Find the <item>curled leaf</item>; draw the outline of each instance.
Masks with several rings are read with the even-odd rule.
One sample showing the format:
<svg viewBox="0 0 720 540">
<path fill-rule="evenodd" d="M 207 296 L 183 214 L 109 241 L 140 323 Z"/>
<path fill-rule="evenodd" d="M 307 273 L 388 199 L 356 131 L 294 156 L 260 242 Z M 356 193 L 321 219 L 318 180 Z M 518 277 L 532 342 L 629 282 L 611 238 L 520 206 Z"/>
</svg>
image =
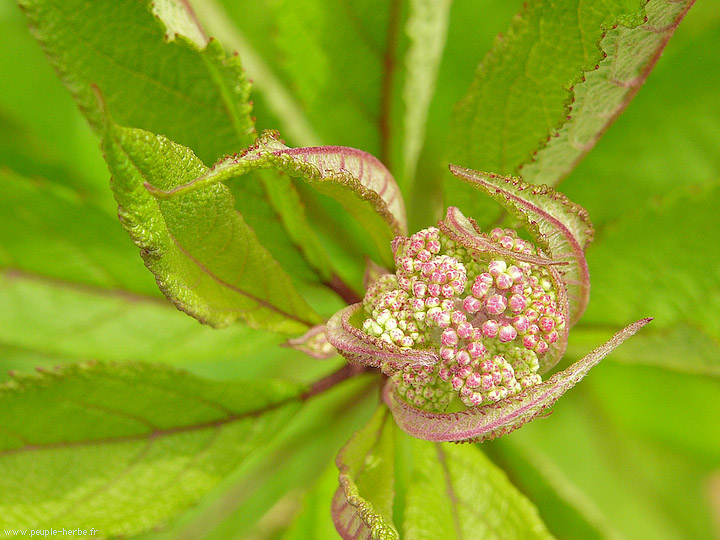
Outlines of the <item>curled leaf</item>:
<svg viewBox="0 0 720 540">
<path fill-rule="evenodd" d="M 584 357 L 565 370 L 554 375 L 547 380 L 524 390 L 516 396 L 488 405 L 453 413 L 435 413 L 422 410 L 409 404 L 397 396 L 392 385 L 388 382 L 384 391 L 384 400 L 390 408 L 398 425 L 411 436 L 433 441 L 477 442 L 492 439 L 507 434 L 547 411 L 564 393 L 576 384 L 596 365 L 606 356 L 653 319 L 647 318 L 635 322 L 617 333 L 607 342 Z"/>
<path fill-rule="evenodd" d="M 352 325 L 349 319 L 363 309 L 362 303 L 357 303 L 344 308 L 331 317 L 327 324 L 327 340 L 349 361 L 376 368 L 381 368 L 389 374 L 408 365 L 435 365 L 439 359 L 436 352 L 432 350 L 420 350 L 404 349 L 379 339 L 375 339 Z"/>
<path fill-rule="evenodd" d="M 295 177 L 303 178 L 318 191 L 335 199 L 361 224 L 376 244 L 388 263 L 392 261 L 388 248 L 391 240 L 398 234 L 405 234 L 407 229 L 404 202 L 398 186 L 391 174 L 381 162 L 368 153 L 352 148 L 336 146 L 289 148 L 280 139 L 277 131 L 265 131 L 254 144 L 242 153 L 227 157 L 217 163 L 207 172 L 184 184 L 169 190 L 164 190 L 148 184 L 146 188 L 157 198 L 166 198 L 179 195 L 234 178 L 258 169 L 274 169 Z"/>
<path fill-rule="evenodd" d="M 336 356 L 337 352 L 333 346 L 328 342 L 326 335 L 326 325 L 316 325 L 309 330 L 303 335 L 296 338 L 292 338 L 285 342 L 284 346 L 296 349 L 316 359 L 327 359 Z"/>
<path fill-rule="evenodd" d="M 554 261 L 569 262 L 563 270 L 563 281 L 567 284 L 570 307 L 570 325 L 576 323 L 584 311 L 589 299 L 589 272 L 584 251 L 593 238 L 594 232 L 585 209 L 569 200 L 562 194 L 547 186 L 529 184 L 517 177 L 509 177 L 476 171 L 450 164 L 450 169 L 453 175 L 488 194 L 501 204 L 508 212 L 521 221 L 538 245 L 549 254 Z"/>
</svg>

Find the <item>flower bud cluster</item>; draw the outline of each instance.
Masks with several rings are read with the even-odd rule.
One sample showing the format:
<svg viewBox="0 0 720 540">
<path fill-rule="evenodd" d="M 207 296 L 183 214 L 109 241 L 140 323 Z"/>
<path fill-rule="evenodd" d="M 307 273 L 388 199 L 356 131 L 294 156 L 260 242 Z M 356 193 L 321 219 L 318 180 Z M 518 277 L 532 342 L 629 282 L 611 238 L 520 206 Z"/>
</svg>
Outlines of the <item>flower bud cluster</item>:
<svg viewBox="0 0 720 540">
<path fill-rule="evenodd" d="M 433 226 L 408 237 L 397 237 L 392 244 L 397 270 L 395 275 L 382 275 L 368 291 L 363 302 L 367 317 L 363 325 L 364 332 L 402 349 L 434 349 L 440 360 L 435 366 L 408 365 L 391 377 L 401 395 L 416 407 L 438 411 L 445 410 L 456 396 L 467 406 L 478 406 L 499 401 L 541 381 L 539 374 L 539 360 L 557 340 L 566 323 L 558 304 L 553 282 L 546 268 L 509 257 L 504 258 L 492 253 L 479 253 L 458 244 Z M 525 255 L 536 255 L 536 248 L 511 230 L 495 228 L 485 237 L 509 252 Z"/>
</svg>

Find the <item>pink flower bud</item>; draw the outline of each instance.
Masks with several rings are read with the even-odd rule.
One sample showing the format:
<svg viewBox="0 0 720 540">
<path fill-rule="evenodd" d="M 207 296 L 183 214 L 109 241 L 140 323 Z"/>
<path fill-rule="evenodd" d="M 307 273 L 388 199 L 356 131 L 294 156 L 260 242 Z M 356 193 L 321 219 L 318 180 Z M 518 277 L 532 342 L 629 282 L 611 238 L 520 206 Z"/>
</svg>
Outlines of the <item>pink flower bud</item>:
<svg viewBox="0 0 720 540">
<path fill-rule="evenodd" d="M 438 372 L 438 377 L 445 382 L 448 382 L 451 378 L 451 374 L 449 370 L 445 367 L 441 367 Z"/>
<path fill-rule="evenodd" d="M 496 278 L 507 269 L 507 262 L 500 260 L 494 260 L 489 263 L 488 268 L 489 273 L 492 277 Z"/>
<path fill-rule="evenodd" d="M 458 368 L 455 375 L 464 379 L 468 377 L 468 376 L 472 374 L 472 367 L 468 365 L 463 365 Z"/>
<path fill-rule="evenodd" d="M 512 277 L 514 283 L 516 283 L 520 282 L 523 278 L 523 273 L 521 269 L 514 265 L 513 265 L 509 267 L 508 268 L 506 272 Z"/>
<path fill-rule="evenodd" d="M 503 236 L 499 241 L 500 245 L 505 249 L 510 250 L 514 247 L 515 239 L 510 236 Z"/>
<path fill-rule="evenodd" d="M 428 241 L 425 248 L 433 254 L 437 254 L 441 250 L 441 246 L 440 242 L 434 239 L 432 239 Z"/>
<path fill-rule="evenodd" d="M 456 355 L 456 350 L 454 347 L 450 347 L 442 346 L 439 351 L 441 359 L 445 361 L 450 361 L 454 359 Z"/>
<path fill-rule="evenodd" d="M 414 344 L 414 340 L 409 336 L 405 335 L 398 341 L 398 345 L 402 347 L 412 347 Z"/>
<path fill-rule="evenodd" d="M 429 277 L 435 272 L 437 268 L 437 264 L 433 262 L 428 262 L 421 265 L 421 272 L 424 277 Z"/>
<path fill-rule="evenodd" d="M 467 296 L 463 302 L 463 308 L 466 312 L 470 314 L 474 314 L 478 312 L 482 308 L 482 304 L 479 300 L 472 296 Z"/>
<path fill-rule="evenodd" d="M 478 279 L 476 279 L 471 288 L 471 292 L 473 296 L 477 299 L 481 299 L 485 297 L 489 290 L 490 286 L 483 282 Z"/>
<path fill-rule="evenodd" d="M 461 349 L 463 350 L 458 351 L 455 358 L 458 364 L 462 366 L 469 365 L 471 361 L 471 359 L 469 354 L 465 349 Z"/>
<path fill-rule="evenodd" d="M 448 298 L 452 298 L 455 296 L 456 292 L 452 285 L 448 284 L 446 284 L 441 286 L 441 292 L 444 297 Z"/>
<path fill-rule="evenodd" d="M 439 308 L 440 304 L 440 299 L 436 296 L 431 296 L 427 298 L 426 298 L 424 304 L 425 302 L 425 305 L 428 309 L 433 308 Z"/>
<path fill-rule="evenodd" d="M 549 333 L 553 330 L 555 325 L 555 321 L 549 317 L 544 316 L 539 319 L 538 324 L 539 328 L 545 333 Z"/>
<path fill-rule="evenodd" d="M 497 242 L 505 235 L 505 231 L 501 228 L 497 227 L 490 232 L 490 237 L 493 241 Z"/>
<path fill-rule="evenodd" d="M 466 385 L 471 388 L 474 388 L 479 387 L 482 381 L 481 375 L 477 373 L 472 373 L 467 377 L 466 381 Z"/>
<path fill-rule="evenodd" d="M 451 314 L 451 318 L 452 322 L 456 326 L 466 322 L 467 320 L 465 313 L 459 310 L 453 310 Z"/>
<path fill-rule="evenodd" d="M 513 278 L 507 273 L 500 273 L 496 278 L 496 284 L 499 289 L 504 290 L 509 289 L 513 284 Z"/>
<path fill-rule="evenodd" d="M 528 349 L 533 350 L 534 350 L 537 345 L 538 341 L 536 337 L 532 334 L 528 334 L 523 337 L 523 346 Z"/>
<path fill-rule="evenodd" d="M 550 344 L 556 343 L 559 338 L 559 335 L 557 331 L 553 330 L 552 332 L 548 333 L 545 337 L 545 341 L 546 341 Z"/>
<path fill-rule="evenodd" d="M 481 375 L 481 387 L 483 391 L 487 391 L 493 388 L 494 387 L 494 383 L 492 375 L 489 373 L 485 373 Z"/>
<path fill-rule="evenodd" d="M 423 262 L 427 262 L 431 260 L 432 256 L 432 255 L 429 251 L 425 249 L 421 249 L 417 255 L 417 259 Z"/>
<path fill-rule="evenodd" d="M 493 338 L 497 336 L 499 329 L 499 325 L 494 319 L 489 319 L 483 323 L 482 328 L 483 333 L 485 337 L 489 338 Z"/>
<path fill-rule="evenodd" d="M 460 390 L 463 386 L 465 382 L 461 377 L 455 376 L 451 379 L 451 383 L 453 388 L 456 392 Z"/>
<path fill-rule="evenodd" d="M 539 340 L 535 349 L 535 352 L 539 355 L 541 355 L 545 353 L 549 348 L 549 347 L 546 341 L 541 339 L 542 340 Z"/>
<path fill-rule="evenodd" d="M 433 283 L 432 283 L 428 285 L 427 290 L 429 295 L 435 297 L 439 297 L 441 294 L 441 289 L 440 285 Z"/>
<path fill-rule="evenodd" d="M 432 283 L 441 284 L 445 282 L 446 277 L 444 273 L 438 271 L 434 271 L 430 277 L 430 280 Z"/>
<path fill-rule="evenodd" d="M 441 341 L 442 345 L 447 346 L 453 346 L 457 345 L 458 341 L 458 336 L 454 329 L 446 328 L 442 334 Z"/>
<path fill-rule="evenodd" d="M 522 315 L 517 315 L 513 320 L 513 325 L 519 334 L 524 334 L 529 329 L 530 323 L 526 316 Z"/>
<path fill-rule="evenodd" d="M 425 283 L 419 282 L 415 282 L 412 287 L 412 291 L 413 295 L 417 298 L 424 298 L 427 293 L 427 287 Z"/>
<path fill-rule="evenodd" d="M 485 304 L 487 312 L 492 315 L 498 315 L 503 313 L 507 306 L 507 302 L 504 296 L 499 295 L 495 294 L 497 295 L 492 295 L 486 300 Z"/>
<path fill-rule="evenodd" d="M 469 406 L 478 406 L 482 404 L 484 400 L 484 399 L 481 393 L 477 392 L 474 392 L 469 396 L 468 401 Z"/>
<path fill-rule="evenodd" d="M 450 314 L 446 311 L 439 311 L 434 319 L 436 325 L 440 328 L 448 328 L 451 323 L 451 319 Z"/>
<path fill-rule="evenodd" d="M 474 328 L 471 324 L 467 322 L 463 322 L 457 326 L 457 335 L 463 339 L 467 339 L 471 338 L 474 330 Z"/>
<path fill-rule="evenodd" d="M 517 313 L 521 312 L 525 310 L 527 306 L 527 300 L 524 295 L 520 294 L 513 294 L 509 300 L 508 305 L 513 312 Z"/>
<path fill-rule="evenodd" d="M 500 342 L 506 343 L 514 340 L 517 336 L 517 331 L 513 326 L 509 325 L 505 325 L 500 327 L 498 334 L 498 338 Z"/>
<path fill-rule="evenodd" d="M 476 359 L 484 355 L 487 351 L 484 345 L 478 341 L 473 341 L 467 345 L 467 350 L 470 355 L 472 359 Z"/>
</svg>

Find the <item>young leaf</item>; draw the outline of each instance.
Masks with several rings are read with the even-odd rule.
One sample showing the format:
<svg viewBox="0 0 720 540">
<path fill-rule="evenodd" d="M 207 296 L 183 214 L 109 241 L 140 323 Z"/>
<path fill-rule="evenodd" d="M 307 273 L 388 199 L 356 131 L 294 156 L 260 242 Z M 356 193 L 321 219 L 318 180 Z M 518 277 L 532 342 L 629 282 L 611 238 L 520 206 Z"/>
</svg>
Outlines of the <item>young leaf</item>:
<svg viewBox="0 0 720 540">
<path fill-rule="evenodd" d="M 425 137 L 425 131 L 429 108 L 434 92 L 439 68 L 446 39 L 451 0 L 410 0 L 410 11 L 405 29 L 411 42 L 405 56 L 406 76 L 403 92 L 403 99 L 405 104 L 403 154 L 403 175 L 407 192 L 411 191 L 412 182 L 416 172 L 417 162 Z"/>
<path fill-rule="evenodd" d="M 98 131 L 103 131 L 104 113 L 98 103 L 93 86 L 104 96 L 104 104 L 118 124 L 142 129 L 159 134 L 190 148 L 204 163 L 209 164 L 250 144 L 256 134 L 249 100 L 250 86 L 237 55 L 227 55 L 220 43 L 204 36 L 186 2 L 117 1 L 109 5 L 95 3 L 90 5 L 76 0 L 56 4 L 42 0 L 24 0 L 20 2 L 36 37 L 93 128 Z M 295 187 L 288 181 L 280 190 L 273 177 L 260 176 L 253 182 L 236 185 L 236 202 L 244 218 L 255 230 L 261 242 L 286 269 L 295 273 L 303 264 L 298 248 L 315 269 L 326 266 L 315 235 L 307 223 Z M 289 232 L 300 229 L 303 235 Z"/>
<path fill-rule="evenodd" d="M 292 176 L 303 178 L 317 190 L 338 200 L 363 226 L 387 261 L 393 263 L 389 249 L 390 242 L 396 236 L 407 232 L 404 201 L 397 185 L 391 174 L 374 156 L 356 149 L 335 146 L 300 148 L 289 148 L 280 140 L 278 132 L 266 131 L 253 145 L 242 153 L 227 157 L 213 166 L 208 172 L 186 183 L 167 190 L 149 188 L 155 196 L 164 198 L 183 194 L 193 190 L 237 177 L 256 169 L 273 168 Z"/>
<path fill-rule="evenodd" d="M 340 485 L 334 497 L 332 505 L 332 516 L 337 530 L 345 540 L 357 539 L 376 540 L 399 540 L 398 535 L 391 520 L 394 494 L 393 486 L 394 478 L 394 436 L 395 428 L 388 410 L 381 405 L 366 426 L 353 435 L 337 456 L 336 463 L 340 473 L 339 477 Z"/>
<path fill-rule="evenodd" d="M 644 24 L 633 28 L 617 25 L 606 31 L 599 43 L 605 57 L 590 71 L 584 72 L 581 79 L 571 88 L 571 102 L 566 120 L 541 149 L 537 151 L 530 162 L 518 167 L 524 179 L 530 183 L 555 185 L 574 169 L 577 164 L 594 145 L 635 96 L 651 71 L 678 25 L 695 1 L 650 0 L 645 6 L 646 20 Z"/>
<path fill-rule="evenodd" d="M 527 184 L 519 178 L 507 177 L 475 171 L 450 164 L 450 170 L 454 175 L 470 185 L 483 191 L 495 199 L 511 214 L 521 221 L 538 245 L 545 250 L 554 261 L 569 263 L 563 270 L 564 275 L 563 280 L 567 286 L 570 305 L 570 325 L 575 324 L 582 315 L 589 299 L 589 272 L 584 252 L 595 235 L 586 211 L 563 195 L 546 186 L 535 186 Z"/>
<path fill-rule="evenodd" d="M 516 538 L 548 540 L 552 539 L 531 503 L 510 484 L 504 474 L 474 447 L 439 444 L 407 437 L 396 429 L 386 408 L 381 406 L 367 425 L 350 439 L 338 456 L 337 463 L 340 470 L 340 486 L 333 503 L 333 516 L 337 530 L 344 539 L 384 540 L 401 538 L 392 525 L 391 517 L 401 519 L 402 538 L 409 540 L 433 539 L 458 540 L 465 538 Z"/>
<path fill-rule="evenodd" d="M 519 166 L 529 160 L 533 152 L 540 148 L 567 117 L 566 105 L 570 96 L 566 87 L 603 59 L 603 53 L 597 44 L 606 28 L 620 24 L 631 29 L 643 23 L 645 0 L 614 0 L 579 4 L 572 0 L 561 0 L 551 3 L 539 0 L 526 3 L 507 31 L 499 37 L 480 65 L 468 93 L 456 107 L 451 121 L 448 160 L 469 168 L 505 174 L 515 174 Z M 458 205 L 464 212 L 482 219 L 483 226 L 493 222 L 498 213 L 484 199 L 475 197 L 471 190 L 454 182 L 445 182 L 446 205 Z"/>
<path fill-rule="evenodd" d="M 101 537 L 133 535 L 165 523 L 169 517 L 197 501 L 285 423 L 298 406 L 303 387 L 280 381 L 212 382 L 163 367 L 141 364 L 82 364 L 51 372 L 18 378 L 0 387 L 0 407 L 4 412 L 0 448 L 0 522 L 4 529 L 76 528 L 80 523 L 97 528 Z"/>
<path fill-rule="evenodd" d="M 360 302 L 349 306 L 339 311 L 329 319 L 326 329 L 328 342 L 336 348 L 338 352 L 350 361 L 363 365 L 387 369 L 390 373 L 407 365 L 435 365 L 439 359 L 437 353 L 431 349 L 421 350 L 412 349 L 404 350 L 399 347 L 368 335 L 356 327 L 350 322 L 350 318 L 363 310 L 363 306 Z"/>
<path fill-rule="evenodd" d="M 104 120 L 91 86 L 97 86 L 105 97 L 107 106 L 118 123 L 162 134 L 193 150 L 202 161 L 211 163 L 222 156 L 248 144 L 254 132 L 248 100 L 250 87 L 237 56 L 227 56 L 217 41 L 196 42 L 183 35 L 168 35 L 168 22 L 173 32 L 180 29 L 168 19 L 167 9 L 160 7 L 153 14 L 151 2 L 118 1 L 111 4 L 93 3 L 71 0 L 58 4 L 44 0 L 21 0 L 20 4 L 29 22 L 31 29 L 93 127 L 101 132 Z"/>
<path fill-rule="evenodd" d="M 565 370 L 554 375 L 547 380 L 524 390 L 515 396 L 489 405 L 471 408 L 455 413 L 433 413 L 416 408 L 395 395 L 394 389 L 390 383 L 386 384 L 384 395 L 385 401 L 391 409 L 398 425 L 410 435 L 432 441 L 481 441 L 495 438 L 506 434 L 520 427 L 546 411 L 566 392 L 581 380 L 587 372 L 623 342 L 652 320 L 648 318 L 637 321 L 617 333 L 608 341 Z"/>
<path fill-rule="evenodd" d="M 409 443 L 411 447 L 412 464 L 405 502 L 403 529 L 403 539 L 410 540 L 441 539 L 445 540 L 482 539 L 506 539 L 549 540 L 553 539 L 532 503 L 509 482 L 505 474 L 488 460 L 477 447 L 434 443 L 411 438 Z"/>
<path fill-rule="evenodd" d="M 290 279 L 266 249 L 259 243 L 255 234 L 234 209 L 232 195 L 223 184 L 210 186 L 168 200 L 158 200 L 147 191 L 146 184 L 161 190 L 170 190 L 206 173 L 207 169 L 191 151 L 165 138 L 139 130 L 120 127 L 109 121 L 103 138 L 105 155 L 113 175 L 112 186 L 120 208 L 119 215 L 122 223 L 140 249 L 147 266 L 155 275 L 160 289 L 177 307 L 201 321 L 216 327 L 226 326 L 240 318 L 252 327 L 290 334 L 303 332 L 321 320 L 295 290 Z"/>
</svg>

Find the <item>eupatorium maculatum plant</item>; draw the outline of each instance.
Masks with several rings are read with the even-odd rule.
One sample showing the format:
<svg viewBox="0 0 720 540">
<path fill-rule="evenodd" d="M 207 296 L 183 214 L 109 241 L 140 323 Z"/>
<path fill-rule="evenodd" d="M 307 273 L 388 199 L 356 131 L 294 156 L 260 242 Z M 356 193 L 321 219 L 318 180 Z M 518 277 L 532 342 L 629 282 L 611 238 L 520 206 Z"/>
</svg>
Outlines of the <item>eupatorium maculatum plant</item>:
<svg viewBox="0 0 720 540">
<path fill-rule="evenodd" d="M 646 372 L 637 384 L 615 384 L 620 367 L 608 362 L 557 407 L 556 416 L 500 439 L 548 410 L 594 366 L 651 320 L 639 319 L 584 356 L 612 332 L 649 312 L 664 316 L 617 352 L 628 362 L 679 366 L 692 336 L 712 337 L 712 301 L 694 311 L 677 308 L 677 275 L 694 301 L 714 289 L 707 268 L 696 268 L 713 244 L 705 239 L 669 271 L 665 259 L 683 251 L 694 227 L 709 231 L 715 224 L 687 219 L 683 197 L 656 202 L 651 181 L 624 164 L 569 178 L 563 190 L 588 208 L 601 228 L 589 267 L 585 253 L 594 236 L 588 213 L 556 189 L 633 98 L 693 0 L 527 1 L 502 37 L 489 44 L 515 10 L 509 3 L 436 0 L 192 0 L 120 0 L 19 0 L 17 35 L 30 42 L 3 59 L 32 67 L 3 81 L 0 104 L 0 346 L 10 375 L 0 386 L 0 531 L 8 537 L 61 528 L 90 538 L 312 540 L 352 539 L 533 540 L 636 537 L 634 524 L 613 528 L 597 517 L 657 495 L 620 498 L 613 508 L 594 486 L 607 476 L 594 450 L 628 427 L 639 409 L 665 427 L 663 413 L 674 401 L 653 402 Z M 604 456 L 675 461 L 666 448 L 645 450 L 627 431 Z M 637 233 L 655 223 L 682 222 L 677 247 L 658 229 L 663 250 L 638 246 Z M 605 490 L 621 493 L 636 480 L 623 460 Z M 17 103 L 30 103 L 27 126 L 4 109 L 14 84 Z M 693 204 L 714 217 L 717 195 L 704 184 Z M 74 100 L 58 83 L 25 29 L 27 25 Z M 686 371 L 712 369 L 700 347 Z M 664 515 L 647 533 L 665 539 Z M 654 360 L 666 344 L 683 355 Z M 654 488 L 666 479 L 648 473 L 644 479 Z M 668 482 L 668 498 L 688 495 Z M 586 461 L 564 464 L 568 453 Z M 591 269 L 596 293 L 589 305 Z M 594 475 L 574 483 L 585 468 Z"/>
</svg>

